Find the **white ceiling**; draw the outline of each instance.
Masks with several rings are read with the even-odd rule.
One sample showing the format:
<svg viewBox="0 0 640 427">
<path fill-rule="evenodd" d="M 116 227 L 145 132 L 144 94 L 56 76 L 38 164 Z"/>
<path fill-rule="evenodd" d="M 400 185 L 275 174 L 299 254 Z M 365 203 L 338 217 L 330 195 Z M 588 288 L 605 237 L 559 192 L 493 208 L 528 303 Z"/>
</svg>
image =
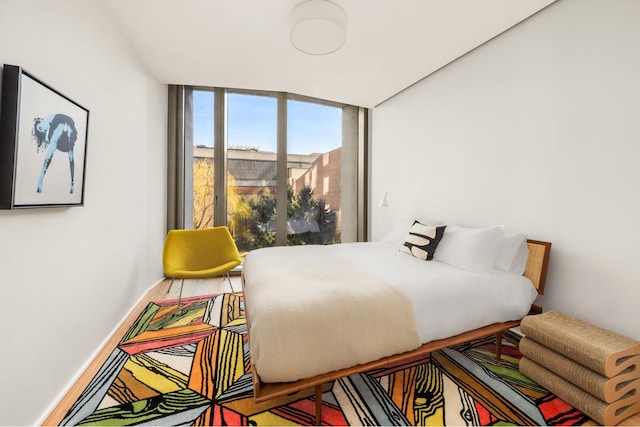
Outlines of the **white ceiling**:
<svg viewBox="0 0 640 427">
<path fill-rule="evenodd" d="M 149 71 L 162 83 L 283 91 L 366 107 L 373 107 L 543 8 L 555 0 L 334 0 L 347 14 L 347 37 L 344 46 L 333 54 L 321 56 L 304 55 L 289 43 L 289 14 L 301 0 L 106 0 L 122 30 Z"/>
</svg>

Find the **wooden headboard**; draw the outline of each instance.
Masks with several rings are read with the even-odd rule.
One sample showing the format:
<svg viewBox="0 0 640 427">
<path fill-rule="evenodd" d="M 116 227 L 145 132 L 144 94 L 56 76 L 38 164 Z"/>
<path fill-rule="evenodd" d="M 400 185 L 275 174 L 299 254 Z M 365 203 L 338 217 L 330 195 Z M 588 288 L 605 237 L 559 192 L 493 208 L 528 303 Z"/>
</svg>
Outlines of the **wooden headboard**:
<svg viewBox="0 0 640 427">
<path fill-rule="evenodd" d="M 543 295 L 545 285 L 551 247 L 551 243 L 547 242 L 527 239 L 529 253 L 524 276 L 530 279 L 537 290 L 539 295 Z"/>
</svg>

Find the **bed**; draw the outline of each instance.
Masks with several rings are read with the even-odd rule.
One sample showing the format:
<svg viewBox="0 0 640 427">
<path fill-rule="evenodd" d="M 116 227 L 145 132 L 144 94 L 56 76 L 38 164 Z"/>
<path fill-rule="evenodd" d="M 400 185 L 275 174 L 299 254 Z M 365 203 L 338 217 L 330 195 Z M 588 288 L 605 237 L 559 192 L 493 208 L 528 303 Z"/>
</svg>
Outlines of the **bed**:
<svg viewBox="0 0 640 427">
<path fill-rule="evenodd" d="M 507 234 L 494 227 L 467 229 L 453 226 L 443 230 L 427 261 L 421 253 L 411 254 L 404 243 L 393 240 L 324 246 L 278 247 L 257 250 L 250 253 L 245 260 L 242 279 L 249 336 L 249 343 L 256 401 L 260 402 L 315 387 L 317 422 L 320 418 L 322 385 L 346 376 L 425 356 L 435 350 L 504 331 L 518 325 L 521 318 L 531 312 L 536 295 L 543 293 L 551 243 L 525 239 L 525 235 L 517 233 Z M 507 266 L 502 269 L 496 268 L 501 261 Z M 508 260 L 503 259 L 506 247 Z"/>
</svg>

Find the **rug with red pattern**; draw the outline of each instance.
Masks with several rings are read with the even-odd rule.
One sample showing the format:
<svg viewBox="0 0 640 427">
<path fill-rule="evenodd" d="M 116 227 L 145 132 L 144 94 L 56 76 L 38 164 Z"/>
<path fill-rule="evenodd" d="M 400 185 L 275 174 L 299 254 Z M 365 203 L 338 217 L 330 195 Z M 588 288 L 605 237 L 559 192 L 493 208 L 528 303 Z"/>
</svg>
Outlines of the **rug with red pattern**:
<svg viewBox="0 0 640 427">
<path fill-rule="evenodd" d="M 135 424 L 170 425 L 310 425 L 316 423 L 313 390 L 259 404 L 254 402 L 243 295 L 220 294 L 185 299 L 180 307 L 175 300 L 152 302 L 123 337 L 117 347 L 63 419 L 62 425 L 128 425 Z M 495 341 L 490 338 L 434 352 L 429 358 L 351 376 L 325 385 L 323 396 L 322 425 L 579 425 L 588 420 L 585 416 L 519 372 L 518 365 L 521 355 L 515 343 L 504 340 L 502 361 L 495 361 Z"/>
</svg>

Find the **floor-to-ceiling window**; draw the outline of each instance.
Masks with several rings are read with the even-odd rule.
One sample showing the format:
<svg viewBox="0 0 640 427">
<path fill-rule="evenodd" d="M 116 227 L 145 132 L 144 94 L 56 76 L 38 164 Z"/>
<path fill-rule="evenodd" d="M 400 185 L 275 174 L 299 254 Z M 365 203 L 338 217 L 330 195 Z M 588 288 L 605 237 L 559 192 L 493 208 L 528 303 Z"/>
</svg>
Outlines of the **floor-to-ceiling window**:
<svg viewBox="0 0 640 427">
<path fill-rule="evenodd" d="M 278 184 L 276 163 L 277 147 L 277 101 L 275 97 L 250 94 L 229 92 L 227 96 L 227 169 L 228 173 L 227 198 L 227 224 L 241 252 L 263 247 L 273 246 L 276 241 L 276 197 Z"/>
<path fill-rule="evenodd" d="M 362 118 L 364 109 L 282 93 L 247 91 L 215 88 L 187 88 L 184 107 L 185 166 L 185 228 L 200 228 L 222 225 L 228 226 L 240 251 L 245 253 L 253 249 L 275 245 L 326 244 L 364 240 L 362 223 L 365 217 L 363 210 L 364 175 L 362 158 L 365 154 Z"/>
<path fill-rule="evenodd" d="M 287 243 L 292 245 L 299 244 L 327 244 L 340 242 L 341 231 L 340 226 L 341 209 L 342 137 L 342 108 L 320 104 L 289 99 L 287 103 L 287 155 L 288 165 L 289 205 L 287 212 Z"/>
</svg>

